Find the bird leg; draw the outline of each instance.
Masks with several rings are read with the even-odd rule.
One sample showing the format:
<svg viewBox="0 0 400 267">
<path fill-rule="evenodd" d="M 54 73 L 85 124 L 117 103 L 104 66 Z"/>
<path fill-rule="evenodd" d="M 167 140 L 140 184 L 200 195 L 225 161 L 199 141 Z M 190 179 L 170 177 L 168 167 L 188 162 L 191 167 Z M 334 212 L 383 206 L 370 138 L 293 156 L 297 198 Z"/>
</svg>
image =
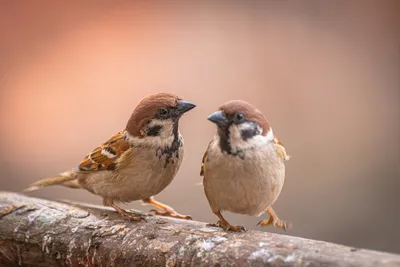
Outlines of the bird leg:
<svg viewBox="0 0 400 267">
<path fill-rule="evenodd" d="M 143 199 L 142 200 L 142 204 L 149 204 L 154 206 L 162 210 L 163 211 L 160 211 L 155 209 L 149 210 L 152 212 L 156 215 L 164 216 L 181 219 L 192 220 L 191 216 L 187 215 L 183 215 L 178 213 L 172 208 L 162 203 L 157 201 L 152 197 L 149 198 Z"/>
<path fill-rule="evenodd" d="M 113 203 L 109 206 L 113 207 L 122 218 L 129 221 L 139 221 L 143 220 L 146 221 L 145 216 L 145 215 L 137 213 L 131 212 L 129 212 L 123 209 L 116 205 L 116 204 Z"/>
<path fill-rule="evenodd" d="M 272 225 L 285 231 L 286 231 L 291 228 L 291 224 L 285 221 L 279 219 L 272 207 L 268 207 L 266 210 L 267 213 L 269 213 L 269 220 L 265 219 L 259 222 L 257 225 L 259 225 L 262 227 L 267 226 L 272 224 Z"/>
<path fill-rule="evenodd" d="M 214 212 L 214 213 L 217 217 L 218 215 L 219 220 L 216 225 L 217 226 L 227 231 L 242 232 L 246 231 L 244 227 L 242 226 L 234 226 L 230 225 L 230 223 L 226 220 L 225 219 L 222 215 L 220 211 Z"/>
</svg>

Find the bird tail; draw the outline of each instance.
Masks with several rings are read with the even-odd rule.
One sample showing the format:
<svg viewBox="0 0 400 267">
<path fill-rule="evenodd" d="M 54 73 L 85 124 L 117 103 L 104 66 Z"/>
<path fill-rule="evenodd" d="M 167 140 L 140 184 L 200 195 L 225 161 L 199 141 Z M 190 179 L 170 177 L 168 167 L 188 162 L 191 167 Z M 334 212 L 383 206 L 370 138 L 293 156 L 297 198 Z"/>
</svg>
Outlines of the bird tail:
<svg viewBox="0 0 400 267">
<path fill-rule="evenodd" d="M 54 177 L 43 179 L 36 182 L 32 184 L 26 189 L 25 188 L 24 192 L 29 192 L 37 190 L 46 187 L 56 185 L 60 185 L 72 188 L 80 188 L 76 178 L 77 178 L 76 172 L 72 171 L 69 171 L 62 173 Z"/>
</svg>

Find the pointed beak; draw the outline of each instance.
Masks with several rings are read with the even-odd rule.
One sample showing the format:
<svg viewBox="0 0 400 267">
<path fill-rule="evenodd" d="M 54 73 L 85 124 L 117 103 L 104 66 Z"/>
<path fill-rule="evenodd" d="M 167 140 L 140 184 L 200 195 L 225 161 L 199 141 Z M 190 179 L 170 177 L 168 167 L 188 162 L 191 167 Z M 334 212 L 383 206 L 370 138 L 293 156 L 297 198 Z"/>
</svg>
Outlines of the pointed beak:
<svg viewBox="0 0 400 267">
<path fill-rule="evenodd" d="M 187 112 L 196 107 L 196 105 L 186 101 L 180 100 L 178 100 L 178 104 L 177 109 L 178 113 L 181 115 Z"/>
<path fill-rule="evenodd" d="M 227 125 L 229 121 L 228 120 L 221 111 L 217 111 L 217 112 L 212 113 L 207 119 L 212 122 L 218 125 L 219 126 L 225 126 Z"/>
</svg>

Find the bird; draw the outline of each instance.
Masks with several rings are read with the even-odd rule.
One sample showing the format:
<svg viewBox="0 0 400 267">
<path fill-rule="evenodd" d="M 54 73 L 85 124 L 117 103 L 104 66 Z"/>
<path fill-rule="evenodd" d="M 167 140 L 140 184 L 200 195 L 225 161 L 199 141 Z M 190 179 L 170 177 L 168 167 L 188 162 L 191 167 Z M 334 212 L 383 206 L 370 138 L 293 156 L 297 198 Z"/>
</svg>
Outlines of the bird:
<svg viewBox="0 0 400 267">
<path fill-rule="evenodd" d="M 159 209 L 150 210 L 157 215 L 169 216 L 181 219 L 191 219 L 190 215 L 181 215 L 172 208 L 155 200 L 153 196 L 161 192 L 172 182 L 180 167 L 183 158 L 184 150 L 183 138 L 179 131 L 179 121 L 182 115 L 194 108 L 195 104 L 185 101 L 173 94 L 167 93 L 158 93 L 144 98 L 138 104 L 131 115 L 124 129 L 111 136 L 108 140 L 98 146 L 84 157 L 77 168 L 61 173 L 54 177 L 40 180 L 30 185 L 25 191 L 29 192 L 48 186 L 59 185 L 67 187 L 84 189 L 103 198 L 103 205 L 112 207 L 124 219 L 134 221 L 146 220 L 142 213 L 127 211 L 120 207 L 118 203 L 127 203 L 132 201 L 141 200 L 143 204 L 149 204 Z"/>
<path fill-rule="evenodd" d="M 283 187 L 285 178 L 285 166 L 284 162 L 290 158 L 283 145 L 274 134 L 272 129 L 266 117 L 254 106 L 242 100 L 232 100 L 225 103 L 215 112 L 210 115 L 207 119 L 217 125 L 217 131 L 207 148 L 202 160 L 200 175 L 203 176 L 203 185 L 205 194 L 212 211 L 219 219 L 216 225 L 225 230 L 238 232 L 245 231 L 244 226 L 232 225 L 223 217 L 222 212 L 226 211 L 253 216 L 259 216 L 265 212 L 269 214 L 269 219 L 261 220 L 257 225 L 264 226 L 273 225 L 286 231 L 292 224 L 279 219 L 272 206 L 279 196 Z"/>
</svg>

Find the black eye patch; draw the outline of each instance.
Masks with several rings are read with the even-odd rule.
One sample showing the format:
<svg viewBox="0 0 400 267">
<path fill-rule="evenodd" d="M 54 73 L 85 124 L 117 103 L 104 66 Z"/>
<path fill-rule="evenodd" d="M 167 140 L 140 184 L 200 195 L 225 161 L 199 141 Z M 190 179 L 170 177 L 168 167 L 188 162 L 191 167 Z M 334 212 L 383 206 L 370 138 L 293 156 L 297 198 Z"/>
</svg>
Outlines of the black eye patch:
<svg viewBox="0 0 400 267">
<path fill-rule="evenodd" d="M 151 127 L 150 127 L 147 132 L 147 136 L 159 136 L 160 134 L 160 132 L 163 127 L 162 125 L 156 125 Z"/>
<path fill-rule="evenodd" d="M 246 141 L 251 138 L 255 136 L 260 134 L 260 132 L 257 126 L 258 125 L 252 124 L 252 127 L 250 127 L 246 129 L 240 131 L 241 137 L 244 141 Z"/>
</svg>

